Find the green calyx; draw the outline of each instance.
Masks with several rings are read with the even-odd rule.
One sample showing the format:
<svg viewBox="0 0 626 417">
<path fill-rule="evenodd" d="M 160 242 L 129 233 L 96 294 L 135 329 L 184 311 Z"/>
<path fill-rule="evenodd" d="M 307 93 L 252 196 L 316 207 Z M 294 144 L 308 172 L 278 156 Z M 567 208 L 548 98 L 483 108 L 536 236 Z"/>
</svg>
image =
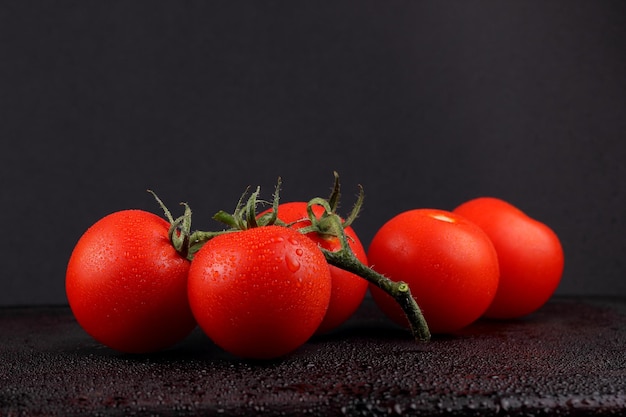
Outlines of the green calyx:
<svg viewBox="0 0 626 417">
<path fill-rule="evenodd" d="M 308 219 L 311 224 L 298 230 L 305 234 L 314 232 L 325 238 L 335 237 L 340 238 L 344 233 L 344 229 L 350 226 L 358 216 L 363 204 L 364 196 L 363 188 L 359 184 L 359 194 L 356 202 L 345 221 L 336 213 L 339 206 L 340 196 L 340 184 L 338 172 L 334 172 L 334 183 L 331 194 L 328 199 L 319 198 L 314 198 L 307 203 L 307 211 Z M 322 207 L 324 211 L 319 217 L 315 215 L 313 207 L 318 206 Z"/>
<path fill-rule="evenodd" d="M 261 227 L 275 224 L 280 225 L 285 225 L 277 219 L 279 200 L 279 192 L 282 180 L 278 178 L 272 202 L 272 210 L 262 216 L 258 217 L 256 212 L 256 208 L 259 203 L 266 203 L 268 202 L 258 200 L 260 193 L 260 187 L 257 188 L 244 203 L 244 199 L 248 190 L 241 196 L 233 213 L 231 214 L 224 211 L 220 211 L 213 216 L 213 219 L 230 226 L 233 231 L 240 230 L 238 231 L 246 230 L 257 227 Z"/>
<path fill-rule="evenodd" d="M 191 209 L 187 203 L 181 203 L 185 208 L 183 215 L 175 219 L 169 210 L 158 196 L 151 190 L 146 190 L 152 194 L 163 211 L 170 224 L 168 235 L 170 242 L 177 252 L 183 257 L 191 261 L 196 252 L 209 240 L 219 235 L 230 232 L 232 230 L 216 231 L 218 232 L 191 231 L 191 221 L 192 213 Z"/>
</svg>

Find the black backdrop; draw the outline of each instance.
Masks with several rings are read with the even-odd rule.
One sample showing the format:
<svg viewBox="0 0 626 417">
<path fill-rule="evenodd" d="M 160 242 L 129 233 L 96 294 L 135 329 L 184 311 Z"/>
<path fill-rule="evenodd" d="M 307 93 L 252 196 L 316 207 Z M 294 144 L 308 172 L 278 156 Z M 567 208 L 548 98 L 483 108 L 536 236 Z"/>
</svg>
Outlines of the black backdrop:
<svg viewBox="0 0 626 417">
<path fill-rule="evenodd" d="M 284 200 L 306 199 L 328 193 L 334 169 L 343 177 L 345 210 L 351 206 L 359 182 L 366 190 L 365 209 L 355 226 L 366 246 L 380 224 L 400 211 L 418 206 L 451 209 L 462 201 L 483 194 L 504 198 L 551 226 L 561 237 L 566 254 L 566 269 L 558 294 L 626 294 L 624 220 L 626 201 L 624 190 L 626 145 L 626 3 L 622 1 L 470 1 L 448 2 L 396 1 L 246 2 L 178 1 L 21 1 L 0 4 L 0 118 L 3 232 L 0 245 L 3 261 L 0 304 L 65 303 L 64 272 L 72 247 L 84 230 L 103 215 L 125 208 L 141 208 L 161 213 L 146 189 L 153 188 L 173 210 L 183 200 L 194 208 L 197 228 L 215 228 L 210 216 L 219 209 L 232 209 L 245 187 L 260 185 L 268 199 L 278 176 L 282 176 Z"/>
</svg>

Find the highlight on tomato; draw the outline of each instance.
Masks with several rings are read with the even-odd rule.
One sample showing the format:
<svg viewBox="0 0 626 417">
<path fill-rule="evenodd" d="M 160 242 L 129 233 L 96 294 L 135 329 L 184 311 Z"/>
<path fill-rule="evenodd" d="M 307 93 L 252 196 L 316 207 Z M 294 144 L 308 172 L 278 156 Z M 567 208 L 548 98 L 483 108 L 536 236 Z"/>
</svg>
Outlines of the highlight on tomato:
<svg viewBox="0 0 626 417">
<path fill-rule="evenodd" d="M 422 208 L 405 211 L 386 222 L 377 232 L 373 238 L 367 253 L 371 268 L 393 280 L 406 282 L 423 313 L 431 333 L 453 333 L 471 324 L 482 316 L 490 305 L 496 293 L 499 277 L 499 268 L 496 250 L 486 233 L 476 225 L 458 214 L 443 210 Z M 394 321 L 406 326 L 406 316 L 390 296 L 370 284 L 371 293 L 376 303 L 384 313 Z"/>
<path fill-rule="evenodd" d="M 530 217 L 518 208 L 503 200 L 491 197 L 480 197 L 466 202 L 455 208 L 454 212 L 467 218 L 483 229 L 493 243 L 498 255 L 500 270 L 500 283 L 493 302 L 484 315 L 489 318 L 510 319 L 525 316 L 537 310 L 550 299 L 560 283 L 564 267 L 564 255 L 561 243 L 555 232 L 545 224 Z"/>
<path fill-rule="evenodd" d="M 170 239 L 171 224 L 154 214 L 140 210 L 123 210 L 108 215 L 96 222 L 80 238 L 74 248 L 67 265 L 65 282 L 67 299 L 74 316 L 81 327 L 97 341 L 113 349 L 128 353 L 144 353 L 158 351 L 172 346 L 183 339 L 195 328 L 196 324 L 187 300 L 187 277 L 190 265 L 189 261 L 175 249 Z"/>
</svg>

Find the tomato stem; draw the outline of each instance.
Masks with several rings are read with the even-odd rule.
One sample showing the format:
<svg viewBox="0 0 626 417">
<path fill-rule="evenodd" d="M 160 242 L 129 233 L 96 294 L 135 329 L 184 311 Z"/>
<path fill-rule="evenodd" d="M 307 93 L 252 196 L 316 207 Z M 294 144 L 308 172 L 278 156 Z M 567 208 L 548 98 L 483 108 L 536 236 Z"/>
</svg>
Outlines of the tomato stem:
<svg viewBox="0 0 626 417">
<path fill-rule="evenodd" d="M 364 198 L 363 188 L 359 185 L 359 193 L 357 201 L 345 222 L 336 212 L 339 203 L 340 187 L 338 174 L 334 172 L 335 179 L 333 189 L 330 196 L 327 200 L 322 198 L 314 198 L 308 202 L 307 211 L 311 225 L 299 230 L 303 233 L 317 232 L 322 235 L 327 235 L 337 237 L 341 244 L 341 249 L 337 251 L 330 251 L 320 247 L 329 264 L 353 273 L 357 275 L 380 288 L 394 298 L 404 312 L 408 320 L 411 332 L 417 340 L 426 341 L 430 339 L 431 335 L 426 321 L 417 303 L 412 295 L 408 284 L 402 281 L 396 282 L 379 273 L 361 262 L 350 248 L 345 230 L 357 217 L 361 209 Z M 313 209 L 315 205 L 321 206 L 325 211 L 319 217 L 315 215 Z"/>
<path fill-rule="evenodd" d="M 428 341 L 431 336 L 427 323 L 418 305 L 412 295 L 408 284 L 402 281 L 393 281 L 369 267 L 363 264 L 354 254 L 348 245 L 347 238 L 342 226 L 340 217 L 335 214 L 330 214 L 330 217 L 339 224 L 337 228 L 341 231 L 338 236 L 341 242 L 342 248 L 335 252 L 320 248 L 325 256 L 328 263 L 337 267 L 353 273 L 365 279 L 380 288 L 394 298 L 404 312 L 409 322 L 411 332 L 416 339 L 422 341 Z"/>
</svg>

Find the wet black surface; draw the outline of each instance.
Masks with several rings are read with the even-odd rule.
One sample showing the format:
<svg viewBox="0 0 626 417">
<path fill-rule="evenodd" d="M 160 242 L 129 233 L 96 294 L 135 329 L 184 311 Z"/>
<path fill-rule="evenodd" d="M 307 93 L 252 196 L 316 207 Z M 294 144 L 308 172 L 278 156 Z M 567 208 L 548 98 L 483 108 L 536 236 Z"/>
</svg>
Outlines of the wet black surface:
<svg viewBox="0 0 626 417">
<path fill-rule="evenodd" d="M 74 321 L 69 309 L 61 307 L 15 308 L 0 309 L 0 415 L 304 415 L 572 415 L 626 414 L 626 299 L 556 298 L 538 312 L 523 320 L 508 322 L 481 322 L 454 336 L 436 339 L 426 344 L 413 342 L 407 333 L 386 321 L 368 298 L 351 322 L 331 335 L 316 338 L 288 357 L 273 362 L 245 362 L 223 353 L 197 331 L 176 348 L 153 355 L 133 356 L 116 353 L 93 342 Z"/>
</svg>

